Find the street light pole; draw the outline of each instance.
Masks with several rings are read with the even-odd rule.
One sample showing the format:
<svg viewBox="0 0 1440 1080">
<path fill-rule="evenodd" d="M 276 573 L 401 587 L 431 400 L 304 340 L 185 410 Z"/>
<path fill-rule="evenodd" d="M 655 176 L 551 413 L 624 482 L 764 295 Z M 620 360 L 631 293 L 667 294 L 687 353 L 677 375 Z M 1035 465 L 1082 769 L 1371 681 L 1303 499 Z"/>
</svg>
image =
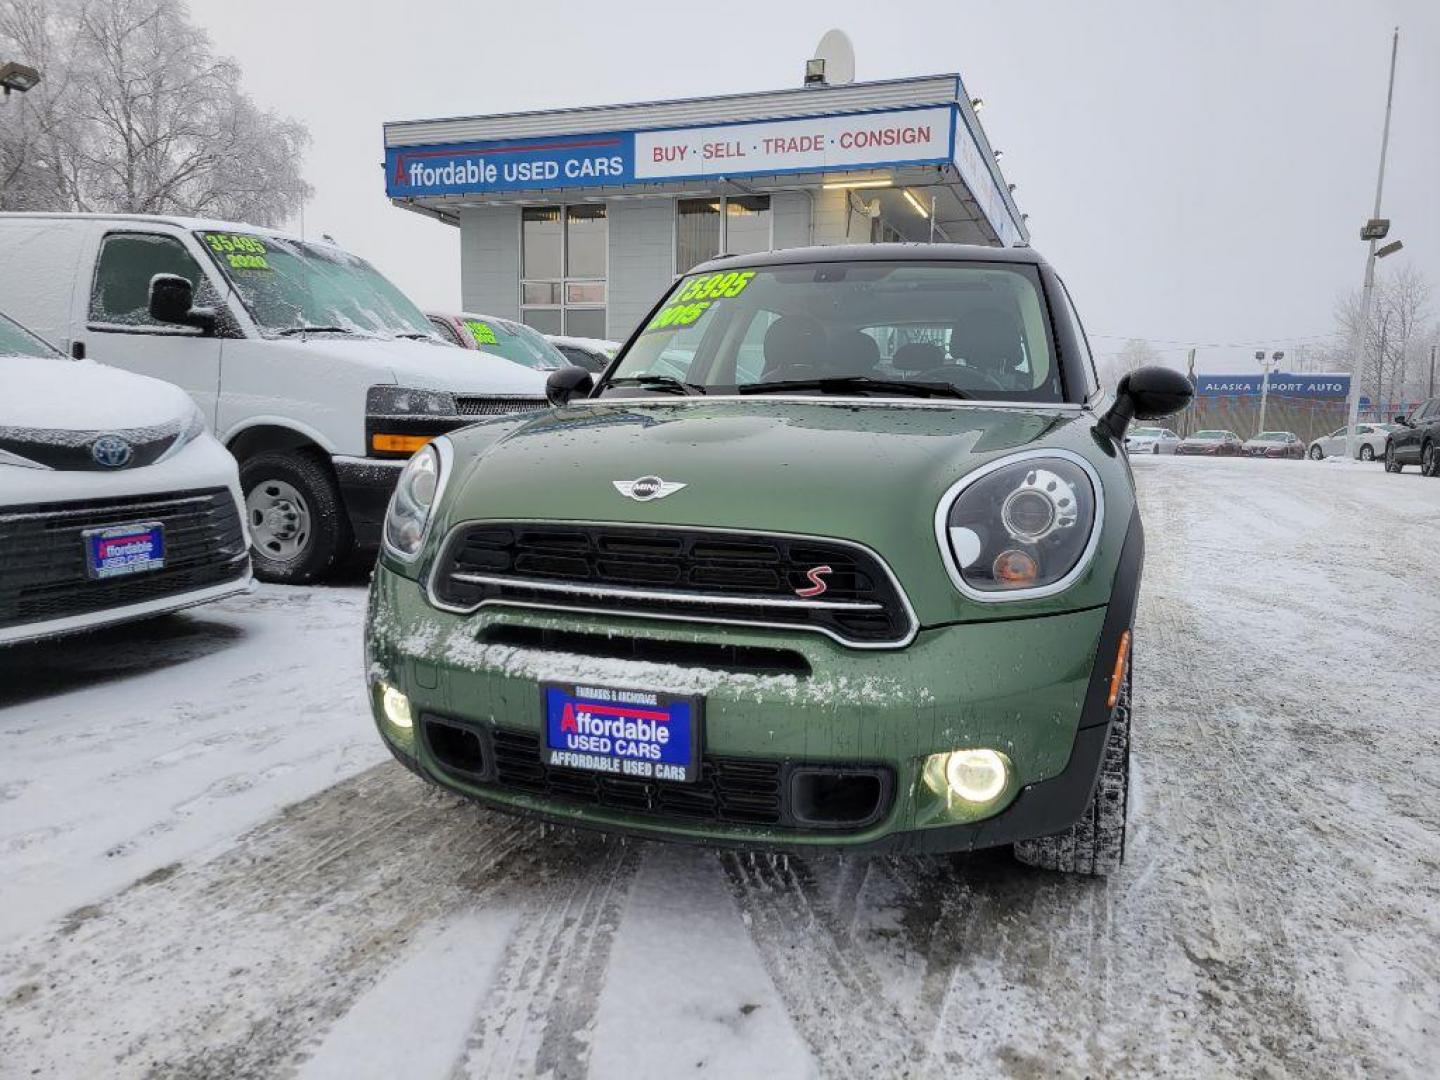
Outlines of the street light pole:
<svg viewBox="0 0 1440 1080">
<path fill-rule="evenodd" d="M 1374 286 L 1376 254 L 1378 237 L 1369 240 L 1362 293 L 1361 308 L 1352 346 L 1352 377 L 1348 409 L 1346 454 L 1352 461 L 1357 453 L 1357 430 L 1359 406 L 1359 385 L 1363 367 L 1363 354 L 1368 334 L 1368 324 Z M 1397 26 L 1393 34 L 1387 97 L 1374 208 L 1372 220 L 1380 218 L 1383 187 L 1391 117 L 1399 31 Z"/>
</svg>

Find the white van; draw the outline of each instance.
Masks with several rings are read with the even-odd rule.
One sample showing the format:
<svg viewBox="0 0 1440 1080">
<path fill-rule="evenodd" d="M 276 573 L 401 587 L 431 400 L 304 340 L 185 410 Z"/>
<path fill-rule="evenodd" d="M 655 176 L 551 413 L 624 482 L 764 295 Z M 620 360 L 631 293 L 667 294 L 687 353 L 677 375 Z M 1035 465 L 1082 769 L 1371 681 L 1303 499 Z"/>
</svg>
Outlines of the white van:
<svg viewBox="0 0 1440 1080">
<path fill-rule="evenodd" d="M 0 308 L 71 354 L 174 383 L 190 393 L 218 438 L 238 459 L 257 577 L 301 584 L 321 577 L 354 546 L 377 547 L 386 504 L 405 459 L 429 437 L 486 416 L 545 407 L 545 375 L 516 365 L 478 365 L 471 355 L 439 339 L 421 311 L 369 264 L 334 245 L 247 225 L 161 216 L 0 213 Z"/>
<path fill-rule="evenodd" d="M 208 433 L 196 405 L 175 386 L 63 356 L 0 313 L 0 646 L 145 618 L 243 593 L 252 587 L 236 462 Z"/>
</svg>

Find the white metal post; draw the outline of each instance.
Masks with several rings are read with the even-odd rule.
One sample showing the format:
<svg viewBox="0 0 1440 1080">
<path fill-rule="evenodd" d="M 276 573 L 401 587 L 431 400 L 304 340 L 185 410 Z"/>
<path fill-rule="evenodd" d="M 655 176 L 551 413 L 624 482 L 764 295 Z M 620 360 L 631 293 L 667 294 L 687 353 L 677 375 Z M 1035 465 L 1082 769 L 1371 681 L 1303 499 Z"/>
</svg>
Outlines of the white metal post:
<svg viewBox="0 0 1440 1080">
<path fill-rule="evenodd" d="M 1352 370 L 1347 426 L 1347 457 L 1353 461 L 1357 453 L 1357 432 L 1360 386 L 1374 284 L 1377 240 L 1371 239 L 1368 245 L 1360 314 L 1351 352 Z M 1381 201 L 1390 126 L 1399 31 L 1397 26 L 1392 37 L 1392 48 L 1386 106 L 1373 218 L 1379 218 L 1381 213 Z"/>
</svg>

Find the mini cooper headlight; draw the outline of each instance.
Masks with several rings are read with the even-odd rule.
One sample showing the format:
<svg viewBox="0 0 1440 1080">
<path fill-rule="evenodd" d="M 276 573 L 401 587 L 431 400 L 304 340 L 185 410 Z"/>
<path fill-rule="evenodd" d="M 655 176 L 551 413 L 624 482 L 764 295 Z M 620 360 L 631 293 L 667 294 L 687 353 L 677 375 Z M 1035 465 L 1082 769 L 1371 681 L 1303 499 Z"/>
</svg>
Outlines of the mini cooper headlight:
<svg viewBox="0 0 1440 1080">
<path fill-rule="evenodd" d="M 947 492 L 936 513 L 937 538 L 953 581 L 962 592 L 977 600 L 996 601 L 1049 595 L 1068 586 L 1087 565 L 1098 539 L 1103 507 L 1098 476 L 1083 458 L 1064 450 L 1034 451 L 997 461 L 963 478 Z"/>
<path fill-rule="evenodd" d="M 449 458 L 448 443 L 437 439 L 428 444 L 413 455 L 402 469 L 387 512 L 384 531 L 385 545 L 392 554 L 406 561 L 414 560 L 420 552 L 434 507 L 439 497 Z"/>
</svg>

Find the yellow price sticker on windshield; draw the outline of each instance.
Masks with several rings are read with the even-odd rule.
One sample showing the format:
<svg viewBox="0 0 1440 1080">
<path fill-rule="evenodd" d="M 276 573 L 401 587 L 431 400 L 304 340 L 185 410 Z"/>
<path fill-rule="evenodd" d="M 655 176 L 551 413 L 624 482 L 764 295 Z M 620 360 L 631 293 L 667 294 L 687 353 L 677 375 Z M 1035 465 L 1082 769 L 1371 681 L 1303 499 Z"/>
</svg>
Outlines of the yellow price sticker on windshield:
<svg viewBox="0 0 1440 1080">
<path fill-rule="evenodd" d="M 493 329 L 486 323 L 476 320 L 466 320 L 465 324 L 477 345 L 499 345 L 498 339 Z"/>
<path fill-rule="evenodd" d="M 266 258 L 267 249 L 264 243 L 256 237 L 235 233 L 203 233 L 203 238 L 211 250 L 229 269 L 242 270 L 272 270 Z"/>
<path fill-rule="evenodd" d="M 700 276 L 691 281 L 674 299 L 678 302 L 732 298 L 740 295 L 748 286 L 755 275 L 756 271 L 733 271 Z"/>
<path fill-rule="evenodd" d="M 670 305 L 658 312 L 643 332 L 648 333 L 654 331 L 687 327 L 696 322 L 710 306 L 711 301 L 697 301 L 699 302 L 679 303 Z"/>
</svg>

